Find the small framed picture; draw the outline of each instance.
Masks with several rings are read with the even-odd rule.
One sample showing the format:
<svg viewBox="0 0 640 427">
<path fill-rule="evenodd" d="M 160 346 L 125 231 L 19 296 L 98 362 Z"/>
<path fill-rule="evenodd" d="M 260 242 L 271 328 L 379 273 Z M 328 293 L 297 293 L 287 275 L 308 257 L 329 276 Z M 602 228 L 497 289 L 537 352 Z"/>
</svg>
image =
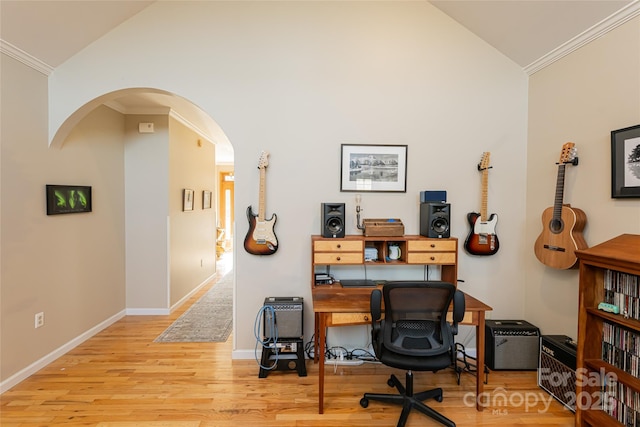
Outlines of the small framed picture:
<svg viewBox="0 0 640 427">
<path fill-rule="evenodd" d="M 202 199 L 202 203 L 203 209 L 211 209 L 212 205 L 211 200 L 212 192 L 204 189 Z"/>
<path fill-rule="evenodd" d="M 640 125 L 634 126 L 612 131 L 611 134 L 611 198 L 640 198 Z"/>
<path fill-rule="evenodd" d="M 369 192 L 406 192 L 407 164 L 407 145 L 359 145 L 341 144 L 341 186 L 340 191 Z"/>
<path fill-rule="evenodd" d="M 91 186 L 72 185 L 52 185 L 46 184 L 46 201 L 47 215 L 65 214 L 87 212 L 92 212 L 92 190 Z"/>
<path fill-rule="evenodd" d="M 194 198 L 194 190 L 190 189 L 184 189 L 183 192 L 183 211 L 191 211 L 193 210 Z"/>
</svg>

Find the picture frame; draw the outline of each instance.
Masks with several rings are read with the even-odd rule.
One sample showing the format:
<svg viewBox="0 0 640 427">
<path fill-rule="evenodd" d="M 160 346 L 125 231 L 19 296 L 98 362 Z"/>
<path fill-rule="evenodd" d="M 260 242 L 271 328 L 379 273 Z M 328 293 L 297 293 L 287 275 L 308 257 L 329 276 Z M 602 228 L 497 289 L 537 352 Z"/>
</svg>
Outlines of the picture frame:
<svg viewBox="0 0 640 427">
<path fill-rule="evenodd" d="M 79 185 L 54 185 L 46 184 L 46 211 L 47 215 L 52 215 L 78 213 L 92 212 L 92 187 Z"/>
<path fill-rule="evenodd" d="M 633 126 L 611 131 L 611 198 L 640 198 L 640 124 Z"/>
<path fill-rule="evenodd" d="M 407 166 L 407 145 L 377 145 L 355 144 L 341 144 L 341 177 L 340 191 L 345 192 L 406 192 Z"/>
<path fill-rule="evenodd" d="M 212 205 L 211 196 L 212 198 L 212 192 L 207 190 L 203 190 L 202 201 L 203 210 L 204 209 L 211 209 Z"/>
<path fill-rule="evenodd" d="M 194 190 L 190 189 L 184 189 L 183 192 L 183 211 L 191 211 L 193 210 L 194 202 Z"/>
</svg>

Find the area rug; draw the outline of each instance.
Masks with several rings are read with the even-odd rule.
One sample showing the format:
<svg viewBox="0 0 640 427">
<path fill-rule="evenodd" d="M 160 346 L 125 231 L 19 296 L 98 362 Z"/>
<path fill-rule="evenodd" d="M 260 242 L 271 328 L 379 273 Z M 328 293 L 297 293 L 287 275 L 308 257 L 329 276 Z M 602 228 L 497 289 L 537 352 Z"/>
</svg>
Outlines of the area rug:
<svg viewBox="0 0 640 427">
<path fill-rule="evenodd" d="M 233 271 L 230 271 L 213 285 L 210 289 L 154 341 L 156 342 L 226 342 L 232 329 L 232 303 Z"/>
</svg>

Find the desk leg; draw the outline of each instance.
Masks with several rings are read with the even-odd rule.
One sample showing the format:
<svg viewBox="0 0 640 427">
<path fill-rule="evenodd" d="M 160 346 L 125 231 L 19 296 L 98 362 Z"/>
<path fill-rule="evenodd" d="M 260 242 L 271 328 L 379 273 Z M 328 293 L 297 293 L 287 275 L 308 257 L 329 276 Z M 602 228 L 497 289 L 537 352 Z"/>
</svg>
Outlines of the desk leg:
<svg viewBox="0 0 640 427">
<path fill-rule="evenodd" d="M 318 399 L 319 407 L 319 414 L 323 414 L 324 398 L 324 387 L 325 365 L 325 359 L 324 355 L 325 351 L 326 333 L 326 317 L 325 313 L 318 313 L 316 318 L 317 322 L 318 342 L 318 352 L 313 354 L 319 358 L 319 395 Z"/>
<path fill-rule="evenodd" d="M 318 354 L 319 347 L 318 349 L 319 337 L 319 315 L 318 313 L 314 313 L 314 340 L 313 345 L 314 363 L 318 363 L 319 359 Z"/>
<path fill-rule="evenodd" d="M 477 351 L 476 360 L 477 364 L 476 393 L 476 407 L 477 411 L 483 411 L 484 407 L 484 402 L 481 402 L 481 398 L 484 399 L 484 393 L 483 395 L 484 385 L 485 352 L 485 311 L 478 311 L 478 320 L 476 328 Z"/>
</svg>

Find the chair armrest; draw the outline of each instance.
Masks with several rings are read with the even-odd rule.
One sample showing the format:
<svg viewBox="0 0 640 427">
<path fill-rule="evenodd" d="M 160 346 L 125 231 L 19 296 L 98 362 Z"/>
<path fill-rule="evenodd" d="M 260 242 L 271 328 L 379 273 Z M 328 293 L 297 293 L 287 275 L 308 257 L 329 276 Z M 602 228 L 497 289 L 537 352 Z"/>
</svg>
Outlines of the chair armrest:
<svg viewBox="0 0 640 427">
<path fill-rule="evenodd" d="M 382 292 L 378 289 L 374 289 L 371 294 L 370 299 L 370 312 L 372 316 L 372 322 L 375 323 L 379 321 L 381 317 L 381 310 Z"/>
<path fill-rule="evenodd" d="M 465 309 L 466 310 L 464 293 L 462 291 L 456 290 L 454 294 L 453 301 L 453 324 L 452 331 L 454 335 L 457 334 L 457 327 L 458 323 L 464 319 Z"/>
<path fill-rule="evenodd" d="M 381 319 L 382 315 L 381 311 L 382 299 L 382 292 L 378 289 L 374 289 L 371 294 L 370 299 L 370 309 L 372 330 L 371 328 L 372 344 L 376 357 L 380 356 L 382 348 L 382 340 L 380 336 L 382 327 L 381 326 Z"/>
</svg>

